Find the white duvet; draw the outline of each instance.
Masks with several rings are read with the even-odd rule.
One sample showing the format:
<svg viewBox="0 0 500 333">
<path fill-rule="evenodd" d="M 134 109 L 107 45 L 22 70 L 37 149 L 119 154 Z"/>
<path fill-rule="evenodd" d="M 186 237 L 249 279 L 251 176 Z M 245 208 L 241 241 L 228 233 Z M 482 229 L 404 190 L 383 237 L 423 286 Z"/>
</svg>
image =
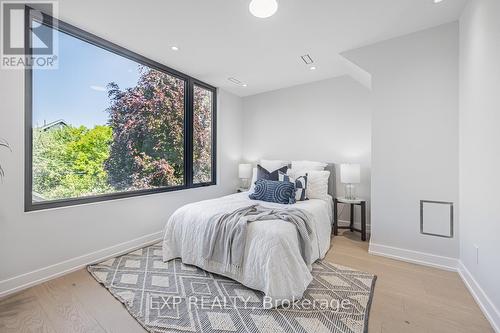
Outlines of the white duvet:
<svg viewBox="0 0 500 333">
<path fill-rule="evenodd" d="M 250 288 L 262 291 L 265 295 L 277 300 L 300 298 L 312 280 L 312 276 L 300 253 L 300 248 L 296 228 L 293 224 L 279 220 L 249 222 L 242 269 L 240 274 L 232 276 L 225 275 Z M 198 202 L 186 205 L 178 209 L 170 218 L 165 227 L 163 242 L 163 260 L 168 261 L 175 258 L 181 258 L 183 263 L 194 265 L 215 273 L 219 273 L 204 266 L 203 240 L 204 235 L 201 231 L 213 215 L 224 212 L 229 212 L 256 202 L 267 207 L 291 207 L 287 205 L 252 200 L 248 199 L 248 191 L 215 199 Z M 330 196 L 327 200 L 314 199 L 298 202 L 292 206 L 308 211 L 313 217 L 312 226 L 312 262 L 324 257 L 330 246 L 331 225 L 332 217 L 332 201 Z"/>
</svg>

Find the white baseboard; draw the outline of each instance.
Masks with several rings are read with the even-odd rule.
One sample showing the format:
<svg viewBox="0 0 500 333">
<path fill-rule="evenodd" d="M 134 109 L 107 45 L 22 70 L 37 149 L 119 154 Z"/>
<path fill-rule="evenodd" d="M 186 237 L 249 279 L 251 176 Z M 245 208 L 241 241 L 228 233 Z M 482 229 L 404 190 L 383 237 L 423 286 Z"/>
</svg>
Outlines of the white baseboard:
<svg viewBox="0 0 500 333">
<path fill-rule="evenodd" d="M 383 245 L 377 244 L 370 242 L 369 249 L 370 254 L 382 256 L 394 259 L 417 264 L 438 268 L 453 271 L 457 271 L 458 259 L 454 258 L 441 256 L 423 252 L 416 251 Z"/>
<path fill-rule="evenodd" d="M 474 298 L 476 302 L 490 323 L 495 332 L 500 333 L 500 312 L 493 303 L 481 287 L 474 278 L 470 272 L 460 260 L 458 267 L 458 272 L 468 289 Z"/>
<path fill-rule="evenodd" d="M 102 261 L 112 257 L 127 253 L 139 248 L 152 244 L 161 240 L 162 236 L 162 231 L 150 234 L 128 241 L 103 249 L 61 262 L 10 278 L 0 281 L 0 298 L 19 291 L 80 269 L 90 264 Z"/>
</svg>

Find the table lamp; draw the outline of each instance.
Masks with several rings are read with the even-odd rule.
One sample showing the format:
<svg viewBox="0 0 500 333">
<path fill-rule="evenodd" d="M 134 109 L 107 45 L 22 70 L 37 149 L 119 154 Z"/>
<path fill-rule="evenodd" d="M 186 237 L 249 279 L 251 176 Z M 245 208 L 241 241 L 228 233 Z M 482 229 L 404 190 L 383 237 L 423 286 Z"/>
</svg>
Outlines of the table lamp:
<svg viewBox="0 0 500 333">
<path fill-rule="evenodd" d="M 360 164 L 341 164 L 341 183 L 345 184 L 345 198 L 349 200 L 356 200 L 355 185 L 356 184 L 360 183 Z"/>
<path fill-rule="evenodd" d="M 242 188 L 247 189 L 249 188 L 249 181 L 252 177 L 252 174 L 253 168 L 251 164 L 239 164 L 238 173 L 239 177 L 241 180 L 242 184 Z"/>
</svg>

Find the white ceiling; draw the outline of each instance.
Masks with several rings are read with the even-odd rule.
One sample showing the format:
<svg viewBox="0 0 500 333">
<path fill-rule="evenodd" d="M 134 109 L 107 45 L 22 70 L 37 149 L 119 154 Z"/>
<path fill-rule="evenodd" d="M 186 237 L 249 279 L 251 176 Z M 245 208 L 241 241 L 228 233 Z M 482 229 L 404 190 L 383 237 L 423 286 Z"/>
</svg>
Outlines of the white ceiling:
<svg viewBox="0 0 500 333">
<path fill-rule="evenodd" d="M 456 20 L 459 16 L 467 0 L 445 0 L 439 4 L 434 4 L 432 0 L 279 0 L 278 14 L 266 19 L 254 18 L 248 11 L 249 0 L 85 0 L 59 0 L 59 18 L 70 23 L 171 67 L 240 96 L 246 96 L 285 87 L 347 74 L 351 71 L 339 53 L 355 48 Z M 312 72 L 299 57 L 304 54 L 311 54 L 318 69 Z M 227 77 L 234 77 L 248 84 L 248 87 L 239 87 L 228 81 Z M 171 50 L 172 45 L 178 46 L 180 50 L 176 52 Z"/>
</svg>

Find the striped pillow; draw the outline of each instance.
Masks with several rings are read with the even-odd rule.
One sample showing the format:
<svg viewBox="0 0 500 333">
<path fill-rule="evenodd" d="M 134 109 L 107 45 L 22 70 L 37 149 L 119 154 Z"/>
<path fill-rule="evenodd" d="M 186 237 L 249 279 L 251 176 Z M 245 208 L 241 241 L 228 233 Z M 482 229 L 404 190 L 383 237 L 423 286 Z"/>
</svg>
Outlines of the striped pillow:
<svg viewBox="0 0 500 333">
<path fill-rule="evenodd" d="M 307 184 L 307 180 L 308 176 L 307 173 L 294 179 L 287 174 L 280 171 L 278 176 L 278 180 L 284 182 L 290 182 L 294 184 L 296 192 L 295 193 L 295 197 L 296 201 L 304 201 L 308 199 L 306 195 Z"/>
</svg>

